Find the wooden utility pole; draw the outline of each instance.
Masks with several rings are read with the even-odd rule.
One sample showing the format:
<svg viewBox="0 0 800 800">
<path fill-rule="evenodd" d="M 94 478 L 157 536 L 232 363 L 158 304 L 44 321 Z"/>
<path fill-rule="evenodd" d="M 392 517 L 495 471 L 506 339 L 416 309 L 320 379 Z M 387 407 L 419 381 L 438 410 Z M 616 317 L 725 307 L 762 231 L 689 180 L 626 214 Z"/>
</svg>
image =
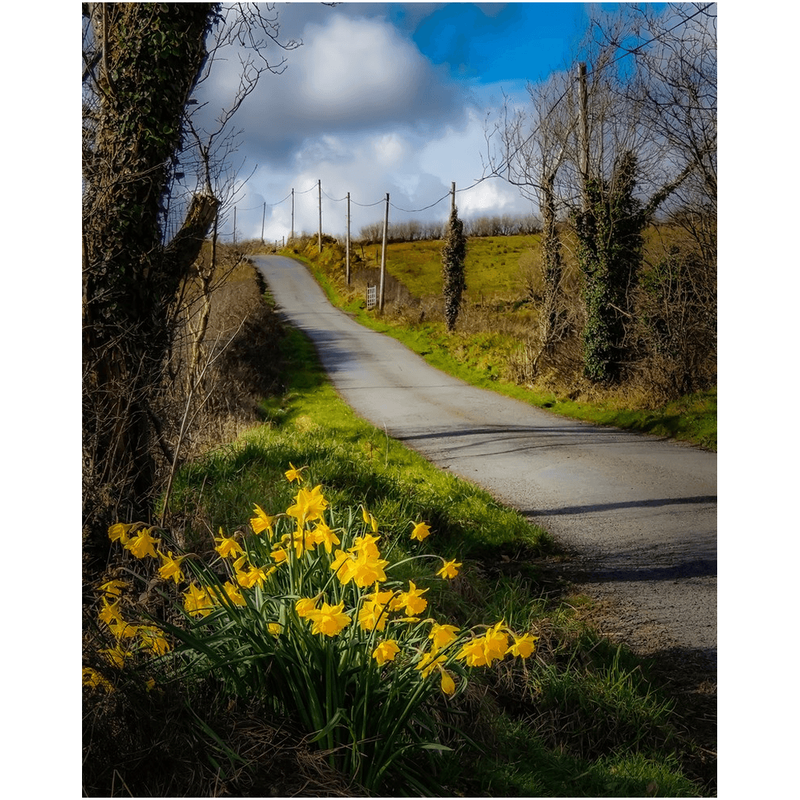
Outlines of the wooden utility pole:
<svg viewBox="0 0 800 800">
<path fill-rule="evenodd" d="M 318 180 L 319 216 L 318 244 L 318 250 L 321 254 L 322 250 L 322 207 L 321 184 L 321 180 Z"/>
<path fill-rule="evenodd" d="M 266 205 L 265 201 L 263 205 L 262 218 L 261 241 L 262 244 L 264 244 L 264 233 L 265 223 Z"/>
<path fill-rule="evenodd" d="M 350 194 L 348 191 L 347 196 L 347 221 L 346 244 L 346 281 L 347 285 L 350 285 L 351 278 L 350 271 L 350 248 L 351 244 L 350 231 L 351 216 L 350 211 Z"/>
<path fill-rule="evenodd" d="M 579 147 L 580 169 L 582 181 L 582 190 L 584 201 L 584 211 L 588 205 L 587 186 L 589 175 L 589 136 L 587 80 L 586 63 L 581 61 L 578 66 L 579 94 Z"/>
<path fill-rule="evenodd" d="M 291 225 L 290 240 L 293 240 L 295 238 L 294 229 L 295 203 L 294 192 L 294 188 L 292 188 L 291 193 Z"/>
<path fill-rule="evenodd" d="M 379 310 L 382 312 L 384 308 L 385 288 L 386 249 L 387 247 L 388 227 L 389 209 L 390 196 L 387 192 L 383 234 L 381 260 L 380 282 L 379 299 Z"/>
<path fill-rule="evenodd" d="M 455 200 L 456 194 L 456 183 L 452 181 L 451 188 L 451 216 L 456 206 Z"/>
<path fill-rule="evenodd" d="M 236 244 L 236 234 L 237 214 L 237 210 L 236 206 L 234 206 L 233 229 L 233 241 L 234 247 Z"/>
</svg>

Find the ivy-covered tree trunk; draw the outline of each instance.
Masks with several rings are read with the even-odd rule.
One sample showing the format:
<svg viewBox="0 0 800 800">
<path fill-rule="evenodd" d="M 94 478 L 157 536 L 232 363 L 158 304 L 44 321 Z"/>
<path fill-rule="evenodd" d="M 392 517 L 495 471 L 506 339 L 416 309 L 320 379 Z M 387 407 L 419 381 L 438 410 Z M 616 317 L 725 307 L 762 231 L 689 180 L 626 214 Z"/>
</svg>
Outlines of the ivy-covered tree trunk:
<svg viewBox="0 0 800 800">
<path fill-rule="evenodd" d="M 111 514 L 146 519 L 155 481 L 154 449 L 158 438 L 158 396 L 164 391 L 163 370 L 173 331 L 171 316 L 181 282 L 195 259 L 217 211 L 218 201 L 209 193 L 195 195 L 183 227 L 168 245 L 162 246 L 161 212 L 171 175 L 171 162 L 180 146 L 184 109 L 206 57 L 205 41 L 213 15 L 214 4 L 84 4 L 84 14 L 92 24 L 94 49 L 84 56 L 83 333 L 84 533 L 96 541 Z"/>
<path fill-rule="evenodd" d="M 643 231 L 647 221 L 647 214 L 641 203 L 633 196 L 636 180 L 637 161 L 634 154 L 627 152 L 617 162 L 610 181 L 593 178 L 586 181 L 586 207 L 574 213 L 573 220 L 578 242 L 578 261 L 583 274 L 583 290 L 587 319 L 584 331 L 584 374 L 598 383 L 618 380 L 624 353 L 625 323 L 630 314 L 630 297 L 642 259 Z"/>
<path fill-rule="evenodd" d="M 450 216 L 444 244 L 442 251 L 444 311 L 447 328 L 451 333 L 454 329 L 460 309 L 462 294 L 466 288 L 464 264 L 466 255 L 466 238 L 463 232 L 463 223 L 457 215 L 457 208 L 453 206 Z"/>
<path fill-rule="evenodd" d="M 544 177 L 541 193 L 542 230 L 541 240 L 544 271 L 544 300 L 540 320 L 540 335 L 543 351 L 547 350 L 558 327 L 558 299 L 562 277 L 563 267 L 560 236 L 557 228 L 554 190 L 555 172 Z"/>
</svg>

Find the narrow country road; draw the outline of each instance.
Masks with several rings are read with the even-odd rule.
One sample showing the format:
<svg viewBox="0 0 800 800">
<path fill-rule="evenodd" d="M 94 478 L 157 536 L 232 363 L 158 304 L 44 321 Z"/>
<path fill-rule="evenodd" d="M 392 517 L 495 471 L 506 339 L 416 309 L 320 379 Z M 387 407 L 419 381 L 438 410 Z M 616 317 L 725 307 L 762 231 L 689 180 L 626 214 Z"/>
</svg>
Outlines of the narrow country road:
<svg viewBox="0 0 800 800">
<path fill-rule="evenodd" d="M 479 485 L 550 532 L 575 555 L 580 583 L 586 592 L 616 603 L 615 634 L 639 652 L 685 650 L 716 669 L 716 454 L 656 438 L 576 422 L 467 385 L 436 370 L 392 338 L 364 328 L 332 306 L 303 264 L 280 256 L 258 256 L 251 259 L 264 276 L 283 316 L 313 339 L 322 362 L 341 397 L 360 415 L 429 459 L 432 463 Z"/>
</svg>

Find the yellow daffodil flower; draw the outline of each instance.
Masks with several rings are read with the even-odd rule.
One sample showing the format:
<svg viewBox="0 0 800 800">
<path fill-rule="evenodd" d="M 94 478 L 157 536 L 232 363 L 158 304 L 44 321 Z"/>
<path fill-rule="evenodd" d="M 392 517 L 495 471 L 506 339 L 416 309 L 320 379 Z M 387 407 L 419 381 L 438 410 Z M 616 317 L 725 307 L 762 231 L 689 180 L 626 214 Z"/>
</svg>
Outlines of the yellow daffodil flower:
<svg viewBox="0 0 800 800">
<path fill-rule="evenodd" d="M 304 618 L 308 617 L 317 610 L 316 607 L 317 598 L 301 598 L 295 602 L 295 610 L 299 617 Z"/>
<path fill-rule="evenodd" d="M 225 598 L 232 604 L 236 606 L 246 606 L 246 601 L 244 597 L 241 593 L 240 588 L 229 581 L 226 581 L 222 587 L 221 591 Z"/>
<path fill-rule="evenodd" d="M 372 558 L 380 558 L 380 553 L 376 543 L 380 537 L 369 534 L 355 537 L 353 545 L 350 549 L 350 552 L 357 554 L 363 553 Z"/>
<path fill-rule="evenodd" d="M 385 629 L 388 617 L 385 606 L 379 604 L 371 600 L 365 600 L 359 611 L 358 618 L 359 624 L 363 630 L 370 632 L 374 630 L 382 631 Z"/>
<path fill-rule="evenodd" d="M 290 462 L 290 469 L 285 472 L 285 476 L 290 483 L 294 481 L 300 482 L 302 479 L 302 471 L 308 467 L 304 466 L 298 469 Z"/>
<path fill-rule="evenodd" d="M 115 523 L 108 528 L 108 535 L 111 541 L 119 541 L 122 546 L 126 545 L 129 539 L 129 533 L 138 523 L 127 524 L 125 523 Z"/>
<path fill-rule="evenodd" d="M 207 616 L 213 609 L 213 602 L 206 590 L 199 587 L 195 584 L 191 584 L 188 591 L 184 595 L 184 609 L 190 614 L 194 616 Z"/>
<path fill-rule="evenodd" d="M 139 630 L 139 634 L 145 647 L 150 650 L 156 655 L 163 655 L 171 649 L 170 644 L 159 629 L 149 626 L 141 626 Z"/>
<path fill-rule="evenodd" d="M 136 558 L 143 558 L 149 556 L 153 558 L 157 558 L 156 550 L 154 546 L 160 544 L 160 540 L 153 538 L 150 534 L 152 529 L 143 528 L 124 545 L 125 549 L 129 550 Z"/>
<path fill-rule="evenodd" d="M 340 549 L 337 548 L 334 559 L 330 566 L 330 568 L 336 575 L 342 585 L 347 585 L 353 578 L 353 571 L 355 560 L 354 556 Z"/>
<path fill-rule="evenodd" d="M 505 624 L 501 622 L 488 630 L 483 638 L 483 644 L 486 656 L 487 663 L 490 667 L 494 661 L 503 659 L 509 647 L 508 636 L 502 628 Z"/>
<path fill-rule="evenodd" d="M 254 533 L 259 534 L 268 530 L 270 538 L 274 535 L 273 525 L 276 518 L 267 514 L 259 505 L 254 504 L 254 512 L 255 516 L 249 520 Z"/>
<path fill-rule="evenodd" d="M 450 561 L 445 561 L 442 568 L 435 573 L 445 579 L 450 579 L 455 578 L 458 574 L 458 568 L 462 566 L 462 562 Z"/>
<path fill-rule="evenodd" d="M 371 557 L 364 553 L 360 553 L 357 557 L 351 568 L 352 578 L 356 585 L 363 588 L 370 586 L 375 583 L 386 581 L 386 577 L 384 569 L 388 564 L 388 561 Z"/>
<path fill-rule="evenodd" d="M 531 656 L 535 650 L 535 641 L 540 637 L 527 633 L 520 636 L 514 636 L 514 643 L 508 648 L 507 653 L 525 659 Z"/>
<path fill-rule="evenodd" d="M 82 684 L 94 688 L 102 688 L 107 692 L 113 691 L 113 687 L 110 682 L 106 679 L 97 671 L 90 667 L 82 668 Z"/>
<path fill-rule="evenodd" d="M 313 621 L 312 629 L 312 633 L 324 635 L 331 637 L 338 635 L 351 621 L 350 616 L 343 612 L 343 601 L 334 606 L 324 602 L 321 608 L 312 612 L 308 616 Z"/>
<path fill-rule="evenodd" d="M 369 524 L 374 534 L 378 532 L 378 523 L 376 519 L 366 508 L 362 506 L 362 518 L 365 524 Z"/>
<path fill-rule="evenodd" d="M 443 693 L 447 695 L 452 695 L 455 691 L 455 683 L 451 674 L 446 670 L 440 667 L 439 669 L 441 678 L 440 686 Z"/>
<path fill-rule="evenodd" d="M 462 647 L 457 657 L 466 661 L 466 664 L 471 667 L 482 666 L 487 666 L 485 650 L 484 650 L 482 638 L 475 638 L 465 643 Z"/>
<path fill-rule="evenodd" d="M 415 524 L 410 536 L 410 538 L 421 542 L 430 535 L 431 532 L 429 526 L 423 522 Z"/>
<path fill-rule="evenodd" d="M 131 638 L 135 637 L 138 633 L 139 627 L 133 624 L 127 622 L 120 618 L 107 625 L 116 639 Z"/>
<path fill-rule="evenodd" d="M 438 651 L 442 649 L 452 642 L 457 636 L 459 630 L 456 626 L 445 624 L 434 623 L 428 636 L 432 641 L 434 649 Z"/>
<path fill-rule="evenodd" d="M 122 594 L 122 590 L 130 586 L 127 582 L 120 580 L 112 580 L 102 584 L 99 588 L 100 592 L 106 595 L 119 598 Z"/>
<path fill-rule="evenodd" d="M 322 520 L 323 511 L 329 506 L 328 502 L 321 493 L 321 485 L 317 485 L 310 490 L 305 488 L 300 490 L 295 498 L 295 504 L 288 509 L 286 513 L 290 516 L 296 518 L 298 522 L 298 526 L 302 528 L 306 522 L 317 520 Z"/>
<path fill-rule="evenodd" d="M 103 604 L 98 616 L 101 621 L 110 626 L 124 622 L 119 611 L 119 602 L 108 603 L 104 598 L 103 600 Z"/>
<path fill-rule="evenodd" d="M 280 634 L 282 630 L 282 626 L 277 622 L 268 623 L 268 632 L 273 635 L 276 636 Z"/>
<path fill-rule="evenodd" d="M 372 656 L 376 661 L 378 665 L 382 665 L 388 661 L 393 661 L 400 649 L 396 641 L 391 639 L 381 641 L 372 653 Z"/>
<path fill-rule="evenodd" d="M 214 541 L 217 543 L 214 549 L 222 558 L 232 558 L 244 556 L 245 552 L 241 545 L 237 542 L 234 536 L 226 537 L 223 532 L 222 528 L 219 529 L 220 537 L 214 537 Z M 251 525 L 254 525 L 254 520 L 251 520 Z"/>
<path fill-rule="evenodd" d="M 167 580 L 172 579 L 177 584 L 184 580 L 185 576 L 180 567 L 180 563 L 186 556 L 175 557 L 169 550 L 167 556 L 159 550 L 158 553 L 162 560 L 162 565 L 159 569 L 159 574 L 162 579 Z"/>
<path fill-rule="evenodd" d="M 236 575 L 239 585 L 245 588 L 252 588 L 255 586 L 262 588 L 267 578 L 277 569 L 271 566 L 268 571 L 261 567 L 252 566 L 248 572 L 240 571 Z"/>
<path fill-rule="evenodd" d="M 327 553 L 331 554 L 334 545 L 342 543 L 335 532 L 324 522 L 319 522 L 315 528 L 311 533 L 312 539 L 315 545 L 323 545 Z"/>
<path fill-rule="evenodd" d="M 439 668 L 440 665 L 445 662 L 446 658 L 442 655 L 435 656 L 435 654 L 430 652 L 425 652 L 422 656 L 415 669 L 422 672 L 423 677 L 427 678 L 433 670 L 435 668 Z"/>
<path fill-rule="evenodd" d="M 418 589 L 413 581 L 409 581 L 409 590 L 406 592 L 400 592 L 397 596 L 393 598 L 390 604 L 390 609 L 394 611 L 397 610 L 406 609 L 409 614 L 413 616 L 419 615 L 427 608 L 428 602 L 422 596 L 428 589 Z"/>
</svg>

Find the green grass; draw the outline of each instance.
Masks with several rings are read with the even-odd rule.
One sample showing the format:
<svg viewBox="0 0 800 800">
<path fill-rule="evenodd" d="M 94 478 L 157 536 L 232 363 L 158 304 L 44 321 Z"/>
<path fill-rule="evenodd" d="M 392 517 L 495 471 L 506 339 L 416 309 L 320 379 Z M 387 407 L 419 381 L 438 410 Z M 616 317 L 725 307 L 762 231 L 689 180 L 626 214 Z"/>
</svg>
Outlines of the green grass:
<svg viewBox="0 0 800 800">
<path fill-rule="evenodd" d="M 382 534 L 396 542 L 395 554 L 400 555 L 412 521 L 424 520 L 431 524 L 434 552 L 465 562 L 458 582 L 432 582 L 429 598 L 443 616 L 459 626 L 504 618 L 509 625 L 541 634 L 538 658 L 527 665 L 503 665 L 474 679 L 475 688 L 446 712 L 442 721 L 466 729 L 475 747 L 453 736 L 454 756 L 443 760 L 439 778 L 446 796 L 699 796 L 701 789 L 686 776 L 676 755 L 689 746 L 679 738 L 670 703 L 647 677 L 647 665 L 589 632 L 574 611 L 575 603 L 557 595 L 543 580 L 539 564 L 556 550 L 550 536 L 472 485 L 443 472 L 357 417 L 341 402 L 325 378 L 309 341 L 297 331 L 289 331 L 281 345 L 287 389 L 283 395 L 263 402 L 264 423 L 180 472 L 170 506 L 177 519 L 183 519 L 187 538 L 200 544 L 221 526 L 228 532 L 245 523 L 255 502 L 270 513 L 288 506 L 295 491 L 282 476 L 290 461 L 296 466 L 308 465 L 310 480 L 322 483 L 333 507 L 365 503 L 380 522 Z M 426 577 L 416 565 L 413 577 L 421 582 Z"/>
<path fill-rule="evenodd" d="M 478 302 L 481 298 L 499 295 L 515 295 L 519 293 L 519 257 L 532 248 L 538 247 L 539 235 L 527 236 L 518 235 L 505 237 L 470 237 L 468 246 L 465 268 L 467 290 L 466 297 L 470 302 Z M 406 243 L 395 243 L 387 246 L 387 260 L 390 264 L 391 274 L 402 282 L 415 296 L 423 297 L 441 294 L 441 257 L 442 241 L 423 241 Z"/>
</svg>

